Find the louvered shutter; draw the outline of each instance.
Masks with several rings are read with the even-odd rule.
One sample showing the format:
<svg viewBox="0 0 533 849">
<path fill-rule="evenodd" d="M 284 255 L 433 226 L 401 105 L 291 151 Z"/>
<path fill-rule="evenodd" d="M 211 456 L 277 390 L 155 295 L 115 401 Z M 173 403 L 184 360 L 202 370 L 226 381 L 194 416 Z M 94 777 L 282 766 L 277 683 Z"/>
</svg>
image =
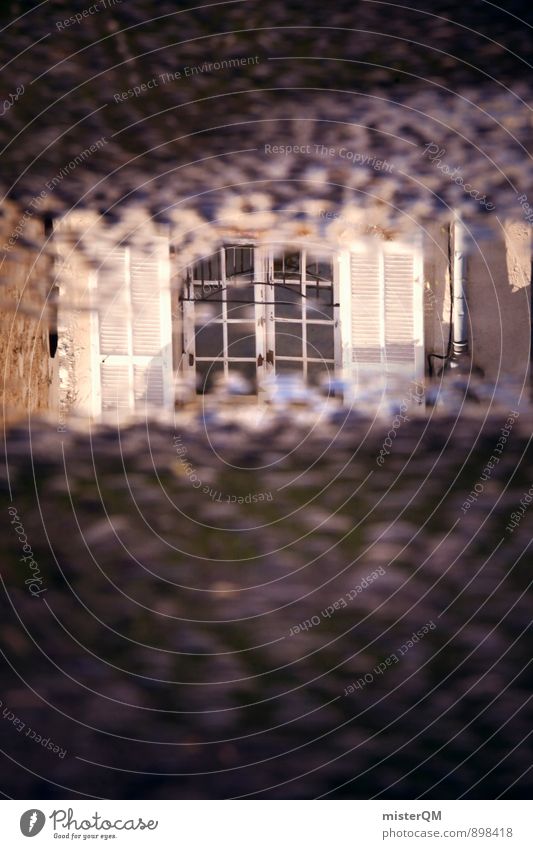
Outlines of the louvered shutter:
<svg viewBox="0 0 533 849">
<path fill-rule="evenodd" d="M 126 412 L 130 410 L 132 405 L 129 356 L 130 346 L 130 315 L 128 273 L 128 253 L 126 247 L 112 249 L 103 259 L 98 271 L 97 293 L 101 408 L 103 413 L 115 410 Z"/>
<path fill-rule="evenodd" d="M 167 239 L 159 238 L 150 253 L 132 252 L 130 262 L 132 318 L 132 340 L 134 403 L 135 409 L 142 412 L 146 408 L 169 409 L 173 403 L 171 340 L 171 319 L 169 245 Z"/>
<path fill-rule="evenodd" d="M 102 262 L 98 275 L 97 292 L 99 327 L 98 334 L 100 369 L 101 413 L 128 413 L 145 411 L 149 408 L 170 409 L 173 403 L 173 384 L 171 346 L 170 272 L 167 239 L 158 238 L 153 249 L 148 253 L 136 248 L 115 248 Z"/>
<path fill-rule="evenodd" d="M 100 353 L 106 355 L 127 355 L 129 350 L 128 331 L 128 299 L 126 266 L 127 258 L 126 249 L 114 249 L 101 265 L 98 283 L 99 313 L 100 319 Z"/>
<path fill-rule="evenodd" d="M 416 346 L 415 333 L 415 252 L 411 251 L 398 252 L 387 247 L 384 253 L 384 309 L 385 367 L 388 374 L 402 374 L 409 380 L 415 380 L 417 376 L 416 372 L 415 351 Z"/>
<path fill-rule="evenodd" d="M 100 369 L 101 385 L 101 395 L 102 411 L 106 412 L 116 410 L 120 412 L 128 412 L 131 408 L 129 367 L 111 363 L 103 362 Z"/>
<path fill-rule="evenodd" d="M 351 364 L 355 382 L 364 385 L 366 377 L 376 389 L 391 395 L 408 394 L 413 382 L 423 380 L 424 370 L 423 337 L 422 258 L 419 248 L 391 243 L 365 244 L 352 251 L 350 259 L 351 331 Z"/>
<path fill-rule="evenodd" d="M 357 369 L 367 366 L 378 367 L 381 371 L 383 346 L 382 329 L 382 313 L 383 312 L 381 258 L 378 252 L 362 249 L 350 255 L 351 314 L 352 362 Z"/>
</svg>

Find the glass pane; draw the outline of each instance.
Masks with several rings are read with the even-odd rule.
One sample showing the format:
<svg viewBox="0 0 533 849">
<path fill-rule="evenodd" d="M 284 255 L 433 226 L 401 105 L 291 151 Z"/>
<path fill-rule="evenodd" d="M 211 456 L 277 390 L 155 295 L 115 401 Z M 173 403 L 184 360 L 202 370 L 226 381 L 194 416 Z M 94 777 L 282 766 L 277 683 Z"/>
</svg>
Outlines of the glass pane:
<svg viewBox="0 0 533 849">
<path fill-rule="evenodd" d="M 333 281 L 333 264 L 331 260 L 319 260 L 318 265 L 318 273 L 320 280 L 327 281 Z"/>
<path fill-rule="evenodd" d="M 319 288 L 307 285 L 306 288 L 306 315 L 308 319 L 333 320 L 333 292 L 331 287 L 321 287 Z"/>
<path fill-rule="evenodd" d="M 307 324 L 307 356 L 313 358 L 334 359 L 334 329 L 332 324 L 325 325 L 313 324 Z"/>
<path fill-rule="evenodd" d="M 243 394 L 253 394 L 257 392 L 256 383 L 257 370 L 255 360 L 252 362 L 229 363 L 228 371 L 229 371 L 230 378 L 236 376 L 243 378 Z"/>
<path fill-rule="evenodd" d="M 275 283 L 274 288 L 275 311 L 276 317 L 285 318 L 291 318 L 300 319 L 302 314 L 302 300 L 300 286 L 286 286 Z"/>
<path fill-rule="evenodd" d="M 315 386 L 319 385 L 328 378 L 332 378 L 334 375 L 334 364 L 322 363 L 308 362 L 307 371 L 307 377 L 308 383 Z"/>
<path fill-rule="evenodd" d="M 202 281 L 206 280 L 213 281 L 220 281 L 222 276 L 221 274 L 220 261 L 220 255 L 218 252 L 197 262 L 193 267 L 192 274 L 193 279 Z"/>
<path fill-rule="evenodd" d="M 256 349 L 255 323 L 251 322 L 241 322 L 237 323 L 227 323 L 228 339 L 228 357 L 255 357 Z"/>
<path fill-rule="evenodd" d="M 195 320 L 197 324 L 204 324 L 213 319 L 222 318 L 222 309 L 223 289 L 211 287 L 211 290 L 207 284 L 203 289 L 199 286 L 195 286 L 193 294 L 195 305 Z"/>
<path fill-rule="evenodd" d="M 254 304 L 255 298 L 255 289 L 254 285 L 241 285 L 229 284 L 227 288 L 228 318 L 251 319 L 255 319 L 255 308 Z"/>
<path fill-rule="evenodd" d="M 303 373 L 303 363 L 295 361 L 287 361 L 276 359 L 275 370 L 277 374 L 288 374 L 292 373 L 302 377 Z"/>
<path fill-rule="evenodd" d="M 302 324 L 295 322 L 293 323 L 275 322 L 275 346 L 276 356 L 291 356 L 302 357 Z"/>
<path fill-rule="evenodd" d="M 322 281 L 333 281 L 333 270 L 332 261 L 328 259 L 316 257 L 310 254 L 307 254 L 306 263 L 306 278 L 308 279 Z"/>
<path fill-rule="evenodd" d="M 253 248 L 249 247 L 235 246 L 237 247 L 228 247 L 225 249 L 226 265 L 226 278 L 244 275 L 249 277 L 253 277 Z"/>
<path fill-rule="evenodd" d="M 224 289 L 222 283 L 218 281 L 215 281 L 210 283 L 206 283 L 202 286 L 196 282 L 193 288 L 193 296 L 196 302 L 197 301 L 222 299 Z"/>
<path fill-rule="evenodd" d="M 217 357 L 223 355 L 223 325 L 219 323 L 211 323 L 202 327 L 197 326 L 195 330 L 195 347 L 196 357 Z"/>
<path fill-rule="evenodd" d="M 300 251 L 287 251 L 274 258 L 274 275 L 276 279 L 279 279 L 300 277 L 301 269 L 301 255 Z"/>
<path fill-rule="evenodd" d="M 224 371 L 223 362 L 196 362 L 196 373 L 197 393 L 202 394 L 211 392 L 215 384 L 223 375 Z"/>
</svg>

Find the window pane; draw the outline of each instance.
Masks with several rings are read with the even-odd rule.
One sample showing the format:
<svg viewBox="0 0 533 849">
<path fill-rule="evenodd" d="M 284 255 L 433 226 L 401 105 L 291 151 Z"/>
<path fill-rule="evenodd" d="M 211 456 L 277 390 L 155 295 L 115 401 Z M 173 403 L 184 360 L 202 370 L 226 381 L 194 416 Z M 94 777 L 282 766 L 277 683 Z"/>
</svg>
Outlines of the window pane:
<svg viewBox="0 0 533 849">
<path fill-rule="evenodd" d="M 333 291 L 331 287 L 322 287 L 318 288 L 313 286 L 306 286 L 306 315 L 308 319 L 333 320 Z"/>
<path fill-rule="evenodd" d="M 301 273 L 301 255 L 300 251 L 287 251 L 274 258 L 274 275 L 276 279 L 293 278 L 299 278 Z"/>
<path fill-rule="evenodd" d="M 286 323 L 276 322 L 275 327 L 275 350 L 277 356 L 291 356 L 302 357 L 302 325 L 299 323 Z"/>
<path fill-rule="evenodd" d="M 196 326 L 195 333 L 195 343 L 196 357 L 217 357 L 223 355 L 223 324 L 212 323 L 201 327 Z"/>
<path fill-rule="evenodd" d="M 228 323 L 227 327 L 228 335 L 228 357 L 255 357 L 256 349 L 255 323 L 251 322 L 240 322 L 238 323 Z"/>
<path fill-rule="evenodd" d="M 274 284 L 275 313 L 277 317 L 284 318 L 291 318 L 300 319 L 302 315 L 302 298 L 299 286 L 285 286 L 278 284 Z"/>
<path fill-rule="evenodd" d="M 228 278 L 243 275 L 253 278 L 253 248 L 239 246 L 237 247 L 228 247 L 225 249 L 226 265 L 226 277 Z"/>
<path fill-rule="evenodd" d="M 303 362 L 285 361 L 276 359 L 275 370 L 277 374 L 295 374 L 302 377 L 303 373 Z"/>
<path fill-rule="evenodd" d="M 213 281 L 221 281 L 220 254 L 217 252 L 209 257 L 202 259 L 194 265 L 192 275 L 194 280 L 198 280 L 202 281 L 206 280 Z"/>
<path fill-rule="evenodd" d="M 222 288 L 205 285 L 205 287 L 198 286 L 194 286 L 193 293 L 195 308 L 195 319 L 197 324 L 204 324 L 213 319 L 222 317 L 222 308 L 223 290 Z"/>
<path fill-rule="evenodd" d="M 332 324 L 325 325 L 313 324 L 307 324 L 307 356 L 315 359 L 319 358 L 330 359 L 334 359 L 334 329 Z"/>
<path fill-rule="evenodd" d="M 328 259 L 316 257 L 307 253 L 306 264 L 306 275 L 307 279 L 322 281 L 333 281 L 333 270 L 332 261 Z"/>
<path fill-rule="evenodd" d="M 196 370 L 197 392 L 201 394 L 209 393 L 212 390 L 215 383 L 224 373 L 223 362 L 196 362 Z"/>
<path fill-rule="evenodd" d="M 229 363 L 229 367 L 228 369 L 230 377 L 237 375 L 243 378 L 247 385 L 242 388 L 248 391 L 252 394 L 256 393 L 256 375 L 257 377 L 256 361 L 253 362 Z"/>
<path fill-rule="evenodd" d="M 308 383 L 312 385 L 320 385 L 322 381 L 328 377 L 332 378 L 334 375 L 334 365 L 331 363 L 322 363 L 308 362 L 307 371 L 307 375 Z"/>
<path fill-rule="evenodd" d="M 194 299 L 199 301 L 208 300 L 213 300 L 222 299 L 224 290 L 223 286 L 220 282 L 216 281 L 210 283 L 206 283 L 202 286 L 201 284 L 195 283 L 193 290 L 194 290 L 193 295 Z"/>
<path fill-rule="evenodd" d="M 251 319 L 255 319 L 255 308 L 254 304 L 255 298 L 255 289 L 254 285 L 247 285 L 243 286 L 230 283 L 227 287 L 228 318 Z"/>
</svg>

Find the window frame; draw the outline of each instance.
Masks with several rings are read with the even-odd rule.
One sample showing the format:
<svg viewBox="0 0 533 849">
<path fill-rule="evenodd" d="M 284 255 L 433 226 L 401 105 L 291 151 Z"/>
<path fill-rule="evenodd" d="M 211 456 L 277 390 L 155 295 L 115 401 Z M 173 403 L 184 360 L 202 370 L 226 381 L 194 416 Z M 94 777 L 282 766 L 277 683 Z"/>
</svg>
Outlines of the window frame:
<svg viewBox="0 0 533 849">
<path fill-rule="evenodd" d="M 331 365 L 333 375 L 341 365 L 341 351 L 339 299 L 339 258 L 337 253 L 329 247 L 308 245 L 292 246 L 254 243 L 247 239 L 224 243 L 218 248 L 220 275 L 220 281 L 207 281 L 204 277 L 204 286 L 220 282 L 223 293 L 222 317 L 214 319 L 214 323 L 223 325 L 223 348 L 219 357 L 196 355 L 196 329 L 195 312 L 197 300 L 194 295 L 195 278 L 191 276 L 196 264 L 187 268 L 184 289 L 186 296 L 181 298 L 182 332 L 182 354 L 180 371 L 191 383 L 196 382 L 197 362 L 222 362 L 224 375 L 228 376 L 230 363 L 251 362 L 252 357 L 240 358 L 228 355 L 227 336 L 227 324 L 236 323 L 242 320 L 227 318 L 227 291 L 229 283 L 226 273 L 226 250 L 235 247 L 249 247 L 253 249 L 254 265 L 251 279 L 255 288 L 254 314 L 256 345 L 255 361 L 257 385 L 257 394 L 261 394 L 261 383 L 266 376 L 276 372 L 276 323 L 298 324 L 302 329 L 301 357 L 279 356 L 280 362 L 294 362 L 302 365 L 302 377 L 307 378 L 308 364 L 318 364 L 324 361 Z M 302 310 L 299 318 L 287 319 L 276 315 L 274 262 L 275 256 L 281 249 L 300 252 L 300 278 L 291 277 L 287 284 L 299 284 Z M 332 298 L 332 319 L 308 318 L 302 291 L 315 285 L 314 280 L 306 275 L 302 281 L 302 275 L 306 270 L 308 254 L 327 256 L 331 263 L 332 280 L 319 284 L 317 288 L 331 288 Z M 333 327 L 333 356 L 327 358 L 307 356 L 307 328 L 309 324 Z"/>
</svg>

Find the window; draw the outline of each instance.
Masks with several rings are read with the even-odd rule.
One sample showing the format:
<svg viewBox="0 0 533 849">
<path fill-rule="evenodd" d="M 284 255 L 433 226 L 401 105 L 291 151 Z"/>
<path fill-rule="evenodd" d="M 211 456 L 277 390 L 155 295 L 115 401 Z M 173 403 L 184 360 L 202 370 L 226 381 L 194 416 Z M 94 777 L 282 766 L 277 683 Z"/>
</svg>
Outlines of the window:
<svg viewBox="0 0 533 849">
<path fill-rule="evenodd" d="M 273 257 L 273 277 L 269 289 L 274 301 L 273 308 L 269 311 L 268 324 L 274 323 L 274 347 L 276 372 L 298 371 L 307 382 L 317 384 L 323 376 L 335 371 L 336 355 L 336 330 L 335 313 L 336 307 L 333 260 L 321 258 L 306 250 L 298 251 L 285 251 Z"/>
<path fill-rule="evenodd" d="M 361 385 L 370 383 L 380 393 L 398 394 L 399 383 L 404 387 L 424 377 L 422 253 L 417 246 L 371 240 L 338 252 L 298 247 L 273 247 L 247 244 L 227 245 L 189 267 L 180 297 L 183 319 L 174 338 L 182 343 L 176 352 L 176 363 L 183 375 L 195 381 L 199 393 L 211 392 L 220 378 L 245 377 L 250 395 L 261 391 L 262 380 L 268 375 L 295 372 L 313 386 L 341 369 L 348 380 L 347 400 L 357 400 Z M 170 263 L 168 239 L 160 238 L 148 254 L 120 245 L 109 252 L 91 281 L 96 311 L 92 316 L 92 362 L 87 364 L 93 413 L 142 413 L 148 408 L 173 409 L 174 399 L 170 289 Z"/>
<path fill-rule="evenodd" d="M 263 286 L 255 282 L 255 251 L 254 246 L 226 246 L 211 256 L 196 263 L 189 271 L 183 299 L 184 331 L 187 371 L 196 375 L 198 391 L 202 393 L 211 391 L 218 379 L 239 372 L 251 382 L 251 388 L 255 388 L 259 340 L 257 336 L 257 304 L 263 300 Z"/>
<path fill-rule="evenodd" d="M 304 249 L 272 250 L 249 245 L 222 246 L 215 254 L 196 263 L 188 272 L 183 299 L 184 372 L 195 375 L 199 393 L 210 392 L 218 379 L 239 372 L 249 381 L 251 391 L 255 392 L 263 376 L 273 371 L 277 373 L 297 371 L 309 382 L 316 383 L 326 374 L 333 371 L 340 356 L 338 333 L 336 287 L 332 255 L 321 256 Z"/>
</svg>

